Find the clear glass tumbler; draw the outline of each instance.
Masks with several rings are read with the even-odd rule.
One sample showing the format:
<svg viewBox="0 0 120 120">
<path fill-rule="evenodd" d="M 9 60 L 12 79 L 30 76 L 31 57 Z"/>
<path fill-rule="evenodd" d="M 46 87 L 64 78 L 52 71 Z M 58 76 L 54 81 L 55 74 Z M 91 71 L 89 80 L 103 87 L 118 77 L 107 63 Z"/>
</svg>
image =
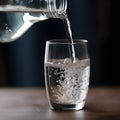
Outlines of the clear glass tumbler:
<svg viewBox="0 0 120 120">
<path fill-rule="evenodd" d="M 59 40 L 51 40 L 46 42 L 45 58 L 44 60 L 45 78 L 46 90 L 48 98 L 48 100 L 51 109 L 60 110 L 81 110 L 85 105 L 85 101 L 87 96 L 89 84 L 90 70 L 90 61 L 88 48 L 88 44 L 87 40 L 74 40 L 74 43 L 72 44 L 70 43 L 66 40 L 61 40 L 57 39 Z M 73 48 L 75 53 L 74 56 L 74 63 L 72 60 L 73 57 L 71 53 L 71 48 Z"/>
</svg>

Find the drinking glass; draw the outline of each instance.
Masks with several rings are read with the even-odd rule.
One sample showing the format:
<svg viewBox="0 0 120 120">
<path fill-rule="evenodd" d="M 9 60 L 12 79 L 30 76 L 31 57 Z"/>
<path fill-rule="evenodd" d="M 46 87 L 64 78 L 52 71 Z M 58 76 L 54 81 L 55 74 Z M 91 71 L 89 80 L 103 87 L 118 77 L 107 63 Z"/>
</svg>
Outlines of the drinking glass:
<svg viewBox="0 0 120 120">
<path fill-rule="evenodd" d="M 78 39 L 73 41 L 75 42 L 71 43 L 70 44 L 67 40 L 63 40 L 57 39 L 59 40 L 52 40 L 46 41 L 45 57 L 44 61 L 45 79 L 45 83 L 48 100 L 49 104 L 51 109 L 60 110 L 80 110 L 83 108 L 84 108 L 87 95 L 88 91 L 89 84 L 90 70 L 90 61 L 88 48 L 88 44 L 87 40 L 80 40 Z M 74 57 L 73 55 L 72 57 L 73 54 L 70 53 L 74 52 Z M 73 60 L 73 56 L 74 58 L 74 62 Z"/>
</svg>

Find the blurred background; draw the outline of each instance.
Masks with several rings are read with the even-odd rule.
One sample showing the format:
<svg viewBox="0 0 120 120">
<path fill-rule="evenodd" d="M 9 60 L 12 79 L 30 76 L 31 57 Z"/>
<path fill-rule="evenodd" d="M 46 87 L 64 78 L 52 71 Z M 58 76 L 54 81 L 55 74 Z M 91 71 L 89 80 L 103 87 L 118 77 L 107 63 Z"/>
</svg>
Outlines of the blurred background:
<svg viewBox="0 0 120 120">
<path fill-rule="evenodd" d="M 118 73 L 119 72 L 115 72 L 115 67 L 114 63 L 116 57 L 113 57 L 115 51 L 117 51 L 117 47 L 113 50 L 114 43 L 112 41 L 114 34 L 113 35 L 115 23 L 117 26 L 117 20 L 113 22 L 112 18 L 116 18 L 115 17 L 113 10 L 116 1 L 108 0 L 68 0 L 68 6 L 67 13 L 69 17 L 71 24 L 73 34 L 73 38 L 86 39 L 88 40 L 91 63 L 90 86 L 120 86 L 120 81 L 116 78 Z M 50 39 L 59 38 L 66 38 L 64 27 L 62 21 L 58 19 L 48 19 L 48 20 L 37 23 L 32 26 L 22 37 L 15 41 L 10 43 L 0 43 L 0 87 L 40 87 L 45 85 L 44 80 L 44 60 L 45 44 L 46 40 Z M 117 15 L 117 10 L 116 13 Z M 117 60 L 118 62 L 118 57 Z"/>
</svg>

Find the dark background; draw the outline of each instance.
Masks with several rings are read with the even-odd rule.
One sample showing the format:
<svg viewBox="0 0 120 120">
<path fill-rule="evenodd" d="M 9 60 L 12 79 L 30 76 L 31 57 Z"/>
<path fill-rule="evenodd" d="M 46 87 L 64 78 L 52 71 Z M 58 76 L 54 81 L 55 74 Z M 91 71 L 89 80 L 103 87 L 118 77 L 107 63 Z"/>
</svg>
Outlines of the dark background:
<svg viewBox="0 0 120 120">
<path fill-rule="evenodd" d="M 90 85 L 93 86 L 120 86 L 119 74 L 118 70 L 119 72 L 118 48 L 116 44 L 118 40 L 115 30 L 118 25 L 118 20 L 117 16 L 118 14 L 116 1 L 108 0 L 68 0 L 68 6 L 67 13 L 69 17 L 71 24 L 73 34 L 73 38 L 86 39 L 88 40 L 89 46 L 90 56 L 91 62 Z M 44 56 L 45 44 L 46 40 L 50 39 L 59 38 L 66 38 L 64 27 L 62 21 L 58 19 L 48 19 L 48 20 L 37 23 L 32 26 L 22 37 L 15 41 L 10 43 L 0 43 L 0 87 L 25 87 L 44 86 Z"/>
</svg>

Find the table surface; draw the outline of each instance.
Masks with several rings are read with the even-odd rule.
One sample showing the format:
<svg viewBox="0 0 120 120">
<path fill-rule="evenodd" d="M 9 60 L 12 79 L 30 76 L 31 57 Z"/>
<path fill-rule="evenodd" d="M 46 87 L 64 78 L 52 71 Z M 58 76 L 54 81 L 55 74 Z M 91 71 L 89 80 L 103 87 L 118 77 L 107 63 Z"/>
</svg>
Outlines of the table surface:
<svg viewBox="0 0 120 120">
<path fill-rule="evenodd" d="M 55 111 L 50 109 L 49 106 L 47 99 L 46 93 L 44 88 L 0 88 L 0 120 L 120 120 L 120 89 L 119 87 L 109 88 L 107 87 L 103 88 L 94 88 L 90 87 L 87 98 L 86 102 L 85 107 L 83 110 L 75 111 Z"/>
</svg>

